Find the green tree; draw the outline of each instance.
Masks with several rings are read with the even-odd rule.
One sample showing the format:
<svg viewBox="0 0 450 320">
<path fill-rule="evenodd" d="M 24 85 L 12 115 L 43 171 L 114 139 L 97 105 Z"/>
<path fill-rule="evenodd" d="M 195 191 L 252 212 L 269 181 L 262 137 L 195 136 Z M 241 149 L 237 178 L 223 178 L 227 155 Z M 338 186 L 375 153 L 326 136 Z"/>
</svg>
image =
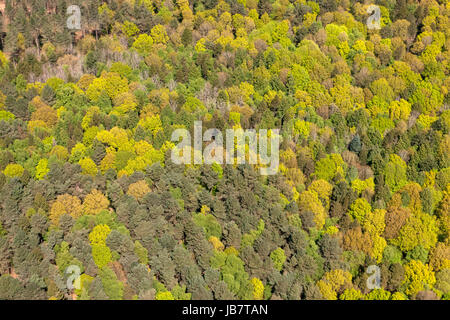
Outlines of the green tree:
<svg viewBox="0 0 450 320">
<path fill-rule="evenodd" d="M 398 155 L 392 154 L 390 156 L 390 160 L 387 164 L 384 173 L 386 185 L 388 185 L 392 192 L 395 192 L 402 188 L 408 182 L 406 175 L 407 165 Z"/>
<path fill-rule="evenodd" d="M 278 248 L 271 252 L 270 257 L 276 269 L 280 271 L 282 270 L 284 263 L 286 260 L 286 258 L 284 250 L 280 248 Z"/>
</svg>

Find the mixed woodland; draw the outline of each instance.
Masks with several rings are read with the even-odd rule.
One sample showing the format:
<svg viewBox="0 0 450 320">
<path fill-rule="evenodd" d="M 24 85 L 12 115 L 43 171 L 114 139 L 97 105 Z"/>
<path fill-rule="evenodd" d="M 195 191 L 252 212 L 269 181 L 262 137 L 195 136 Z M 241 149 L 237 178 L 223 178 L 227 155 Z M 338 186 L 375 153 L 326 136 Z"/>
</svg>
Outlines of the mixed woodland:
<svg viewBox="0 0 450 320">
<path fill-rule="evenodd" d="M 80 300 L 113 299 L 197 300 L 201 299 L 278 300 L 320 299 L 343 300 L 450 299 L 450 0 L 386 0 L 366 1 L 344 0 L 69 0 L 0 0 L 0 299 Z M 194 121 L 202 121 L 204 128 L 280 129 L 280 163 L 277 175 L 261 175 L 256 164 L 175 164 L 171 161 L 172 131 L 182 128 L 192 130 Z M 80 30 L 68 29 L 68 6 L 79 5 L 81 16 Z M 369 5 L 376 5 L 380 11 L 380 29 L 367 27 Z M 380 283 L 376 288 L 367 285 L 378 271 Z M 75 278 L 76 287 L 66 285 Z"/>
</svg>

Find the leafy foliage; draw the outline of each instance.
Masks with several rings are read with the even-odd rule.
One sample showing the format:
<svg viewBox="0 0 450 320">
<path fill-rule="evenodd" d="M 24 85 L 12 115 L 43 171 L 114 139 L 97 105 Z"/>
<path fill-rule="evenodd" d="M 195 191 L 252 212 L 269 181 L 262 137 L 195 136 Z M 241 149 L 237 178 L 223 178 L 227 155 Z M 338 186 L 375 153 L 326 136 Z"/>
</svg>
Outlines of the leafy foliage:
<svg viewBox="0 0 450 320">
<path fill-rule="evenodd" d="M 381 11 L 381 30 L 367 29 L 368 3 L 359 1 L 148 1 L 79 1 L 83 17 L 80 33 L 63 28 L 69 1 L 58 0 L 55 7 L 41 1 L 6 1 L 1 15 L 0 71 L 0 299 L 156 299 L 160 300 L 211 299 L 317 299 L 364 300 L 450 299 L 449 246 L 450 206 L 450 88 L 449 3 L 445 1 L 377 1 Z M 280 129 L 280 163 L 277 175 L 259 176 L 258 165 L 174 164 L 169 157 L 174 146 L 171 135 L 177 128 L 191 129 L 195 121 L 202 121 L 204 132 L 209 129 Z M 64 288 L 65 269 L 73 264 L 81 269 L 81 289 Z M 368 291 L 366 269 L 375 263 L 381 269 L 381 288 Z"/>
</svg>

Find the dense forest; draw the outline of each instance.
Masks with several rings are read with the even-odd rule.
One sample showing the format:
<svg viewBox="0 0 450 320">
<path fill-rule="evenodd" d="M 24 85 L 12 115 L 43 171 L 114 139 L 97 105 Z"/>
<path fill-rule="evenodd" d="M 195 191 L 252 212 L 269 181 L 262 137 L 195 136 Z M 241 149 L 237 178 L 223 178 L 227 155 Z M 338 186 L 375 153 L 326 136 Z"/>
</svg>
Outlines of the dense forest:
<svg viewBox="0 0 450 320">
<path fill-rule="evenodd" d="M 368 1 L 340 0 L 92 0 L 0 0 L 0 299 L 48 299 L 52 300 L 123 299 L 189 300 L 212 299 L 449 300 L 450 294 L 450 0 L 390 0 Z M 171 160 L 171 132 L 182 127 L 191 130 L 195 121 L 202 121 L 204 128 L 280 129 L 280 171 L 275 175 L 261 175 L 256 164 L 175 165 Z M 368 28 L 369 5 L 376 5 L 380 14 L 380 28 Z M 68 29 L 71 4 L 80 8 L 80 29 Z M 375 287 L 368 285 L 379 272 Z"/>
</svg>

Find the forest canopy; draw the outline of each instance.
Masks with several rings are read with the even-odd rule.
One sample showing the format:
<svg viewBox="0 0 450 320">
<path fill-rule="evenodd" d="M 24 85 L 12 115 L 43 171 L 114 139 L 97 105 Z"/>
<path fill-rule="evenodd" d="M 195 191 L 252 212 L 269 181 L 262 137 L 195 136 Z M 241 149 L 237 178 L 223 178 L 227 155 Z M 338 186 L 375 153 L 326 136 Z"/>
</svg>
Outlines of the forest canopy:
<svg viewBox="0 0 450 320">
<path fill-rule="evenodd" d="M 320 299 L 341 300 L 448 300 L 450 296 L 450 4 L 449 0 L 386 0 L 366 1 L 344 0 L 91 0 L 0 0 L 0 299 L 80 300 L 115 299 L 197 300 L 201 299 L 278 300 Z M 257 164 L 201 164 L 177 165 L 171 161 L 172 131 L 182 128 L 192 130 L 195 121 L 202 121 L 204 131 L 211 128 L 280 129 L 280 166 L 277 175 L 260 176 Z M 68 29 L 68 6 L 80 8 L 80 29 Z M 368 28 L 371 4 L 380 9 L 379 28 Z M 376 287 L 369 286 L 376 272 L 380 280 Z"/>
</svg>

